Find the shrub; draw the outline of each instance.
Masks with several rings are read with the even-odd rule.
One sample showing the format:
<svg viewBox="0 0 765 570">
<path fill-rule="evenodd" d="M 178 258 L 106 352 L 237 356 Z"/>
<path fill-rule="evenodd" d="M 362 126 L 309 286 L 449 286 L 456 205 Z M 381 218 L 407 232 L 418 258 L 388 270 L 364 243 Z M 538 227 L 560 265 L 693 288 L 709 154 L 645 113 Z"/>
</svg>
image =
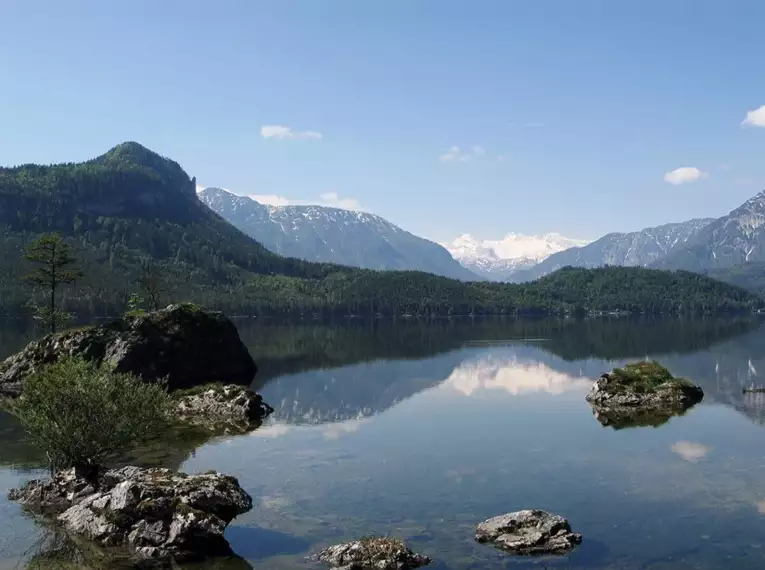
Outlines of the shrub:
<svg viewBox="0 0 765 570">
<path fill-rule="evenodd" d="M 12 411 L 19 419 L 33 441 L 47 453 L 51 471 L 69 467 L 83 469 L 87 474 L 116 456 L 127 447 L 156 435 L 168 424 L 171 401 L 164 385 L 145 383 L 131 375 L 112 371 L 107 365 L 98 366 L 79 358 L 68 358 L 47 366 L 26 380 L 20 398 L 11 405 Z"/>
</svg>

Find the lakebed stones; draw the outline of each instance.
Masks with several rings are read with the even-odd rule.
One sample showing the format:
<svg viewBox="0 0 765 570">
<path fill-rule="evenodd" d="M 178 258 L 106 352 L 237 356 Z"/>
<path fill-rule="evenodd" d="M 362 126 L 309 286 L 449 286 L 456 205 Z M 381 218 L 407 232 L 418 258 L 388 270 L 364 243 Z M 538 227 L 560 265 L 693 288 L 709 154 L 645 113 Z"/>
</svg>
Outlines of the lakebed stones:
<svg viewBox="0 0 765 570">
<path fill-rule="evenodd" d="M 477 528 L 475 537 L 478 542 L 485 543 L 490 543 L 503 550 L 522 555 L 565 554 L 581 543 L 582 538 L 580 534 L 573 533 L 567 520 L 561 516 L 535 509 L 514 512 L 492 518 L 480 523 Z"/>
<path fill-rule="evenodd" d="M 331 567 L 341 570 L 410 570 L 430 564 L 431 559 L 412 551 L 402 541 L 387 537 L 366 537 L 358 540 L 332 546 L 320 552 L 316 558 Z"/>
<path fill-rule="evenodd" d="M 672 416 L 681 414 L 703 399 L 703 389 L 684 379 L 673 377 L 666 369 L 656 362 L 641 362 L 631 364 L 602 375 L 593 385 L 586 398 L 601 425 L 608 425 L 616 428 L 645 425 L 659 425 L 667 421 Z"/>
<path fill-rule="evenodd" d="M 120 469 L 107 471 L 90 480 L 78 476 L 73 469 L 58 472 L 50 479 L 33 480 L 9 493 L 9 499 L 17 501 L 31 512 L 52 517 L 68 532 L 87 538 L 104 547 L 129 547 L 137 559 L 188 561 L 229 554 L 230 548 L 223 535 L 226 527 L 236 516 L 252 509 L 252 498 L 240 487 L 236 478 L 212 472 L 196 475 L 188 475 L 163 469 L 144 469 L 136 467 L 125 467 Z"/>
<path fill-rule="evenodd" d="M 104 325 L 52 334 L 31 343 L 20 352 L 0 363 L 0 394 L 15 396 L 20 392 L 24 379 L 43 366 L 65 357 L 80 357 L 97 364 L 106 363 L 117 372 L 130 373 L 148 382 L 166 380 L 171 390 L 215 382 L 249 386 L 258 368 L 242 342 L 233 323 L 220 313 L 207 311 L 190 304 L 176 304 L 159 311 L 137 316 L 121 318 Z"/>
</svg>

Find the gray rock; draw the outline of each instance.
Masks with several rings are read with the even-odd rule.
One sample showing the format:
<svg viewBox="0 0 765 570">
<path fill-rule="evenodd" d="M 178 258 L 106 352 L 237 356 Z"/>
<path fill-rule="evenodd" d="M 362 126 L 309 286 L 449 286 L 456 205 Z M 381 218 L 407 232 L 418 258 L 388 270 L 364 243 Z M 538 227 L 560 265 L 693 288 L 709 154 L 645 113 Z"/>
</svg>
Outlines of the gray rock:
<svg viewBox="0 0 765 570">
<path fill-rule="evenodd" d="M 37 514 L 56 515 L 57 522 L 67 531 L 87 538 L 102 546 L 132 548 L 138 558 L 165 559 L 180 561 L 196 560 L 210 556 L 230 554 L 230 548 L 224 537 L 224 530 L 233 518 L 252 509 L 252 498 L 242 489 L 234 477 L 215 473 L 188 475 L 163 469 L 141 469 L 134 466 L 102 473 L 94 484 L 78 478 L 72 469 L 60 472 L 51 479 L 29 481 L 23 488 L 11 491 L 8 496 Z"/>
<path fill-rule="evenodd" d="M 31 343 L 19 353 L 0 363 L 0 394 L 15 395 L 19 393 L 24 379 L 41 367 L 66 356 L 78 356 L 97 363 L 106 362 L 117 371 L 131 373 L 147 381 L 167 380 L 169 389 L 185 388 L 215 382 L 249 385 L 258 370 L 232 322 L 218 312 L 208 312 L 188 304 L 180 304 L 141 316 L 116 320 L 108 324 L 84 329 L 53 334 Z"/>
<path fill-rule="evenodd" d="M 262 420 L 273 412 L 273 408 L 264 402 L 260 395 L 243 387 L 234 385 L 216 385 L 197 393 L 193 393 L 180 398 L 177 408 L 180 419 L 192 423 L 214 426 L 218 426 L 222 424 L 247 425 L 255 424 L 259 425 Z"/>
<path fill-rule="evenodd" d="M 501 549 L 524 555 L 557 554 L 567 553 L 581 543 L 582 538 L 580 534 L 573 533 L 567 520 L 563 517 L 540 510 L 535 509 L 514 512 L 489 519 L 479 524 L 476 530 L 476 541 L 483 543 L 490 543 Z"/>
<path fill-rule="evenodd" d="M 430 564 L 431 559 L 410 550 L 402 541 L 386 537 L 370 537 L 333 546 L 321 551 L 316 558 L 331 567 L 343 570 L 409 570 Z"/>
</svg>

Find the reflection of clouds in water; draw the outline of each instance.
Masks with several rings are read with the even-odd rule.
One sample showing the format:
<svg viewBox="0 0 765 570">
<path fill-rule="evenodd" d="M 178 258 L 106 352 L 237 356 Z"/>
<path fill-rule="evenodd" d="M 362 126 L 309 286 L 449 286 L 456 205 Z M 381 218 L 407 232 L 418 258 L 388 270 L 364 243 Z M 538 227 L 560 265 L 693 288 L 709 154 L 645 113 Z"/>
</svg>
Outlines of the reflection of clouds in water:
<svg viewBox="0 0 765 570">
<path fill-rule="evenodd" d="M 269 496 L 267 495 L 260 498 L 261 507 L 266 509 L 277 510 L 281 509 L 291 504 L 291 501 L 285 497 L 275 496 Z"/>
<path fill-rule="evenodd" d="M 703 445 L 702 444 L 688 441 L 679 441 L 672 445 L 671 450 L 687 462 L 697 462 L 708 454 L 712 447 Z"/>
<path fill-rule="evenodd" d="M 764 514 L 765 516 L 765 499 L 758 501 L 755 502 L 755 505 L 760 514 Z"/>
<path fill-rule="evenodd" d="M 547 365 L 539 362 L 520 362 L 515 356 L 495 357 L 490 355 L 475 361 L 464 362 L 452 372 L 443 385 L 468 396 L 479 390 L 503 390 L 514 395 L 531 392 L 544 392 L 555 395 L 570 391 L 587 391 L 594 382 L 587 378 L 568 375 L 554 370 Z"/>
<path fill-rule="evenodd" d="M 267 438 L 276 438 L 284 435 L 293 430 L 294 426 L 283 424 L 274 424 L 270 425 L 264 425 L 252 432 L 252 436 Z"/>
<path fill-rule="evenodd" d="M 369 421 L 367 418 L 359 418 L 331 424 L 324 428 L 323 433 L 325 439 L 332 440 L 338 439 L 346 434 L 355 433 L 361 426 Z"/>
</svg>

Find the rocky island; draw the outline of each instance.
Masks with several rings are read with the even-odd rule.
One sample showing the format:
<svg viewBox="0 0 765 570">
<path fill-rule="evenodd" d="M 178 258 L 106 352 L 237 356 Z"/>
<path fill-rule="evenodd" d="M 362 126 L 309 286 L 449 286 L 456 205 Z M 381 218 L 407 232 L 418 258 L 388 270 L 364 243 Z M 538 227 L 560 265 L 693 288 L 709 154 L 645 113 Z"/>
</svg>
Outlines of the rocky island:
<svg viewBox="0 0 765 570">
<path fill-rule="evenodd" d="M 332 568 L 340 570 L 412 570 L 430 564 L 431 560 L 429 557 L 416 553 L 410 549 L 400 540 L 388 537 L 369 536 L 346 543 L 335 545 L 322 550 L 315 558 Z"/>
<path fill-rule="evenodd" d="M 164 380 L 171 391 L 216 382 L 246 386 L 251 383 L 257 371 L 256 365 L 239 336 L 235 325 L 221 313 L 204 310 L 193 304 L 184 303 L 171 305 L 159 311 L 116 319 L 106 324 L 51 334 L 31 343 L 20 352 L 0 363 L 0 395 L 18 395 L 25 378 L 44 366 L 65 357 L 79 357 L 96 364 L 107 363 L 115 372 L 130 373 L 148 382 Z"/>
<path fill-rule="evenodd" d="M 236 478 L 211 472 L 197 475 L 188 475 L 163 469 L 142 469 L 135 466 L 102 472 L 96 480 L 79 476 L 74 468 L 57 472 L 52 478 L 31 480 L 21 488 L 9 491 L 9 499 L 17 501 L 32 513 L 52 518 L 68 532 L 85 537 L 104 547 L 131 549 L 136 561 L 149 560 L 182 562 L 230 553 L 230 548 L 223 535 L 226 527 L 233 518 L 252 509 L 252 498 L 240 487 Z"/>
<path fill-rule="evenodd" d="M 593 410 L 594 415 L 602 425 L 617 428 L 646 425 L 651 426 L 661 425 L 676 415 L 681 415 L 704 398 L 702 389 L 685 379 L 675 377 L 665 368 L 657 362 L 640 362 L 629 364 L 622 368 L 616 368 L 609 373 L 603 374 L 593 385 L 586 397 Z"/>
</svg>

